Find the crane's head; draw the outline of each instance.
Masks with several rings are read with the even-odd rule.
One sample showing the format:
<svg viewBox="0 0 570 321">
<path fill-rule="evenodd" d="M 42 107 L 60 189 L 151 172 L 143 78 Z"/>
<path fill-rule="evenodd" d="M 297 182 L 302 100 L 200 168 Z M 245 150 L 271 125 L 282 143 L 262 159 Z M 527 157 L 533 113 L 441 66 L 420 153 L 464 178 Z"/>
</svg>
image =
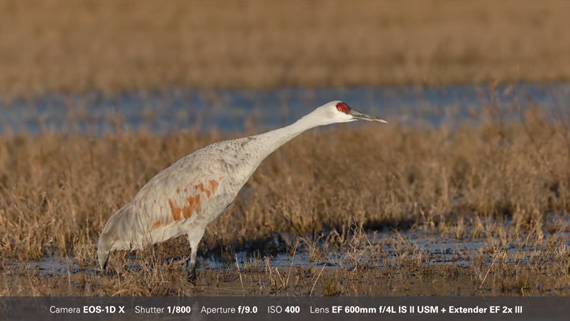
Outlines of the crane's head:
<svg viewBox="0 0 570 321">
<path fill-rule="evenodd" d="M 345 103 L 341 101 L 332 101 L 316 109 L 314 113 L 318 115 L 323 124 L 328 124 L 348 122 L 359 120 L 374 121 L 378 122 L 387 123 L 385 120 L 372 116 L 364 114 L 355 110 L 350 107 Z"/>
</svg>

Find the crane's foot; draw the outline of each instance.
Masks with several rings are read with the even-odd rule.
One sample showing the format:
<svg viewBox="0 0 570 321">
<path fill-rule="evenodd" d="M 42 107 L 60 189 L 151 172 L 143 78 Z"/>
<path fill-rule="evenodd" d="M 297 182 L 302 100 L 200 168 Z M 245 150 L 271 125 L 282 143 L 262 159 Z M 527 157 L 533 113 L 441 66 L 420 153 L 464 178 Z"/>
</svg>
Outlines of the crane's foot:
<svg viewBox="0 0 570 321">
<path fill-rule="evenodd" d="M 106 269 L 96 269 L 95 272 L 96 275 L 99 276 L 109 276 L 111 273 Z"/>
<path fill-rule="evenodd" d="M 121 271 L 114 268 L 107 267 L 106 269 L 97 269 L 94 273 L 98 276 L 107 276 L 105 277 L 116 276 L 123 277 L 124 273 Z"/>
<path fill-rule="evenodd" d="M 188 262 L 187 271 L 188 272 L 187 277 L 188 282 L 195 285 L 198 275 L 198 273 L 196 269 L 198 264 L 197 265 L 197 261 L 195 264 L 190 264 L 192 263 Z"/>
<path fill-rule="evenodd" d="M 188 271 L 188 275 L 187 278 L 188 282 L 194 285 L 196 284 L 197 276 L 196 270 L 195 268 Z"/>
</svg>

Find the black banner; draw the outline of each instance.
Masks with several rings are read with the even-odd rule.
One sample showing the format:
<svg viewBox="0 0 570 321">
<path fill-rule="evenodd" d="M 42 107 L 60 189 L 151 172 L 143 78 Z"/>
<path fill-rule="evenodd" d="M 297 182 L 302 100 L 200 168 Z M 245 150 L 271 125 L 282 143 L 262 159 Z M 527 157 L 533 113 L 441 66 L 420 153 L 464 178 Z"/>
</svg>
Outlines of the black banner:
<svg viewBox="0 0 570 321">
<path fill-rule="evenodd" d="M 376 297 L 351 298 L 347 297 L 155 297 L 151 298 L 127 297 L 0 297 L 0 320 L 194 320 L 308 320 L 314 321 L 351 320 L 488 320 L 570 320 L 570 298 L 562 297 Z"/>
</svg>

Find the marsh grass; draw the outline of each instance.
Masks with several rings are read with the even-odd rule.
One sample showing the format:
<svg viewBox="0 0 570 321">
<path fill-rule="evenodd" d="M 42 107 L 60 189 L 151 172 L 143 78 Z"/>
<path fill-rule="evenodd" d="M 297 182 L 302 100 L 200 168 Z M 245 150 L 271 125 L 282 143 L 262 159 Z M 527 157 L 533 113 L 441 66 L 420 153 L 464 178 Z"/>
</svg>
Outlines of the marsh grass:
<svg viewBox="0 0 570 321">
<path fill-rule="evenodd" d="M 204 270 L 196 287 L 185 284 L 182 262 L 190 252 L 186 240 L 180 237 L 133 254 L 122 252 L 112 254 L 110 275 L 96 274 L 96 242 L 106 220 L 160 170 L 187 154 L 215 141 L 231 137 L 214 132 L 205 135 L 191 130 L 159 135 L 144 131 L 122 131 L 119 119 L 115 131 L 99 136 L 84 134 L 7 134 L 0 137 L 0 243 L 2 291 L 3 295 L 188 295 L 195 294 L 270 295 L 306 294 L 311 295 L 448 294 L 534 295 L 539 294 L 570 294 L 570 253 L 568 247 L 570 200 L 570 134 L 564 122 L 545 118 L 536 108 L 521 112 L 520 122 L 502 122 L 501 108 L 490 106 L 480 124 L 417 129 L 398 125 L 349 127 L 345 126 L 307 132 L 277 151 L 263 163 L 230 209 L 208 227 L 199 252 L 202 258 L 213 257 L 226 266 L 219 271 Z M 456 250 L 451 255 L 451 264 L 433 264 L 447 261 L 440 253 L 419 248 L 405 233 L 408 229 L 438 238 L 485 242 L 479 251 Z M 311 267 L 272 267 L 266 256 L 307 253 Z M 76 268 L 55 274 L 33 263 L 50 256 L 71 259 Z M 378 241 L 371 232 L 392 229 L 392 236 Z M 244 262 L 236 261 L 236 253 L 245 251 L 249 257 Z"/>
<path fill-rule="evenodd" d="M 258 88 L 322 86 L 334 87 L 366 85 L 478 83 L 493 81 L 562 81 L 570 78 L 570 41 L 561 41 L 570 27 L 567 17 L 570 5 L 564 1 L 392 1 L 293 1 L 278 4 L 252 1 L 173 1 L 167 4 L 124 0 L 110 2 L 59 0 L 1 1 L 0 7 L 0 91 L 3 97 L 22 97 L 49 92 L 77 92 L 94 91 L 111 93 L 179 86 L 203 88 Z"/>
</svg>

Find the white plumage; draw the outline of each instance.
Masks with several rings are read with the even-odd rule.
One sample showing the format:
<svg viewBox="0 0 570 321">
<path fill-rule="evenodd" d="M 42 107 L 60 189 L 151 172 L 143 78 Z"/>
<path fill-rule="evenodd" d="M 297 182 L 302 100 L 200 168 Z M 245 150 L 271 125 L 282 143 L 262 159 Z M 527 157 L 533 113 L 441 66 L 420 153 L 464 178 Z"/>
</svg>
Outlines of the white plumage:
<svg viewBox="0 0 570 321">
<path fill-rule="evenodd" d="M 187 235 L 191 250 L 189 269 L 189 278 L 194 278 L 198 245 L 204 234 L 207 225 L 214 220 L 233 202 L 239 191 L 264 159 L 278 148 L 299 134 L 311 128 L 328 124 L 354 121 L 359 119 L 384 122 L 384 120 L 357 112 L 341 101 L 333 101 L 320 107 L 291 125 L 259 135 L 215 143 L 207 146 L 181 159 L 152 178 L 136 195 L 132 200 L 114 214 L 107 222 L 99 239 L 98 250 L 98 258 L 101 268 L 105 270 L 110 250 L 136 250 L 181 235 Z"/>
</svg>

